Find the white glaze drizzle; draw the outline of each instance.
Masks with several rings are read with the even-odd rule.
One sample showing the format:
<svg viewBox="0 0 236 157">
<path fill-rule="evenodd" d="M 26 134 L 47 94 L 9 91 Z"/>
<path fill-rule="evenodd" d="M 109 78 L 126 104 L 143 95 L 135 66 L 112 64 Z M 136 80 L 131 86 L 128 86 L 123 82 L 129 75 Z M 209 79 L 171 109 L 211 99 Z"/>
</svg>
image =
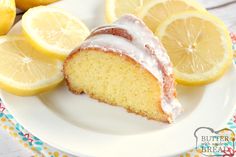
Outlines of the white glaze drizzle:
<svg viewBox="0 0 236 157">
<path fill-rule="evenodd" d="M 99 34 L 92 36 L 85 41 L 80 47 L 81 49 L 85 48 L 97 48 L 101 49 L 106 52 L 111 51 L 115 53 L 119 53 L 120 55 L 124 54 L 132 58 L 146 69 L 151 73 L 158 79 L 162 86 L 162 100 L 161 105 L 164 112 L 170 117 L 168 119 L 171 123 L 182 111 L 182 107 L 178 100 L 175 97 L 169 98 L 165 95 L 164 90 L 164 77 L 163 70 L 160 69 L 159 64 L 156 59 L 161 63 L 167 77 L 173 77 L 173 69 L 169 58 L 165 50 L 162 45 L 157 38 L 154 37 L 152 32 L 146 27 L 142 21 L 131 15 L 122 16 L 118 21 L 111 25 L 94 30 L 94 34 L 96 31 L 100 31 L 112 28 L 121 28 L 127 31 L 132 37 L 132 42 L 122 37 L 110 34 Z M 171 92 L 175 92 L 174 85 L 171 89 L 167 89 Z M 145 46 L 147 46 L 153 50 L 153 54 L 150 54 L 150 50 Z"/>
<path fill-rule="evenodd" d="M 155 60 L 153 60 L 152 56 L 148 55 L 145 54 L 145 53 L 130 42 L 127 42 L 127 40 L 121 37 L 117 36 L 116 36 L 114 40 L 114 36 L 107 34 L 101 34 L 94 36 L 85 41 L 81 46 L 83 48 L 98 48 L 103 50 L 104 51 L 111 51 L 117 53 L 118 53 L 121 55 L 126 55 L 130 57 L 142 65 L 150 72 L 159 80 L 162 82 L 163 77 L 162 76 L 162 72 L 156 67 L 158 66 Z M 114 41 L 115 39 L 115 43 Z"/>
</svg>

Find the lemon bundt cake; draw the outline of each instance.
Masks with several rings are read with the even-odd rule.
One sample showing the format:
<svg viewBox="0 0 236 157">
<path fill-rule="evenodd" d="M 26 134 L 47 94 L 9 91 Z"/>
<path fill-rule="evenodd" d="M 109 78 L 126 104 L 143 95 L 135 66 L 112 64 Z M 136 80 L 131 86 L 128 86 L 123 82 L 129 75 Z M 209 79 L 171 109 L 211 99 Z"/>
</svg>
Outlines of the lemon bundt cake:
<svg viewBox="0 0 236 157">
<path fill-rule="evenodd" d="M 175 81 L 173 75 L 172 65 L 168 56 L 165 50 L 159 41 L 155 38 L 150 30 L 146 27 L 142 21 L 131 15 L 125 15 L 113 24 L 97 28 L 91 34 L 82 44 L 69 55 L 64 64 L 64 73 L 67 84 L 70 90 L 76 94 L 85 93 L 94 98 L 112 105 L 121 106 L 129 111 L 146 117 L 150 119 L 171 123 L 176 116 L 182 111 L 181 105 L 176 98 Z"/>
</svg>

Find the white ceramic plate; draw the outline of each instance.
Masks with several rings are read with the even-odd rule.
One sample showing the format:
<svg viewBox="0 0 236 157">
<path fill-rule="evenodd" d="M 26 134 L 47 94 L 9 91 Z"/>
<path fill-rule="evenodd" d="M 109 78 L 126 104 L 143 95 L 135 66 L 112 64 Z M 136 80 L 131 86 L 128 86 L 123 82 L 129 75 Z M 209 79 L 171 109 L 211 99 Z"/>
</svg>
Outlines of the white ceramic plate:
<svg viewBox="0 0 236 157">
<path fill-rule="evenodd" d="M 52 92 L 46 93 L 37 97 L 18 97 L 2 91 L 1 96 L 8 109 L 18 122 L 34 135 L 50 145 L 60 149 L 70 154 L 84 156 L 109 157 L 133 156 L 140 157 L 146 156 L 151 157 L 176 155 L 194 148 L 195 144 L 194 131 L 199 127 L 205 126 L 213 128 L 217 130 L 222 128 L 232 114 L 235 108 L 236 99 L 235 95 L 236 91 L 236 69 L 232 66 L 229 72 L 220 80 L 212 84 L 205 87 L 178 87 L 178 97 L 186 110 L 177 120 L 175 124 L 166 124 L 152 121 L 136 115 L 127 113 L 124 109 L 100 103 L 98 101 L 91 99 L 84 95 L 78 96 L 74 95 L 67 90 L 66 86 L 62 86 Z M 104 11 L 104 2 L 101 0 L 65 0 L 53 5 L 64 9 L 79 17 L 91 28 L 99 25 L 103 23 Z M 15 33 L 20 32 L 20 23 L 10 32 Z"/>
</svg>

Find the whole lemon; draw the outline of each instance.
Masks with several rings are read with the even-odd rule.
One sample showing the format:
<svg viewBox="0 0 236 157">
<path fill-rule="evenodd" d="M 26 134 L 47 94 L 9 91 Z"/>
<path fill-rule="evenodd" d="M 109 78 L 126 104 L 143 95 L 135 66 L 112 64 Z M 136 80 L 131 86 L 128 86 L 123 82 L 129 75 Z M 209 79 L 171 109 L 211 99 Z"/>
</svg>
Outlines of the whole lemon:
<svg viewBox="0 0 236 157">
<path fill-rule="evenodd" d="M 26 10 L 28 10 L 30 8 L 42 5 L 47 5 L 57 1 L 59 0 L 15 0 L 16 2 L 16 4 L 17 8 L 18 8 L 25 11 Z"/>
<path fill-rule="evenodd" d="M 15 1 L 13 0 L 0 0 L 0 35 L 5 35 L 10 29 L 13 24 L 15 19 L 16 13 Z"/>
</svg>

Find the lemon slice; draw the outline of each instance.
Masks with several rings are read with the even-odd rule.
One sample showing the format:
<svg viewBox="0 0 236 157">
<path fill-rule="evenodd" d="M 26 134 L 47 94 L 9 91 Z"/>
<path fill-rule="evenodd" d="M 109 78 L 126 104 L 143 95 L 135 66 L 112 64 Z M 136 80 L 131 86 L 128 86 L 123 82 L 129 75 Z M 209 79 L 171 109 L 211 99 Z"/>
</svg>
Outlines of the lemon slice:
<svg viewBox="0 0 236 157">
<path fill-rule="evenodd" d="M 70 52 L 75 48 L 81 44 L 81 43 L 90 33 L 88 29 L 81 21 L 60 9 L 44 6 L 40 6 L 28 10 L 24 15 L 22 21 L 23 32 L 29 41 L 33 46 L 33 47 L 42 52 L 49 55 L 49 56 L 56 57 L 61 59 L 65 59 Z"/>
<path fill-rule="evenodd" d="M 15 0 L 17 8 L 21 9 L 22 10 L 28 10 L 30 8 L 42 5 L 47 5 L 57 1 L 59 0 Z"/>
<path fill-rule="evenodd" d="M 25 39 L 24 37 L 18 36 L 2 36 L 0 39 L 0 54 L 1 52 L 0 58 L 1 62 L 0 63 L 0 88 L 5 90 L 16 95 L 23 96 L 28 96 L 37 94 L 51 89 L 58 85 L 63 79 L 63 75 L 61 71 L 62 69 L 62 62 L 58 60 L 52 59 L 40 53 L 31 47 Z"/>
<path fill-rule="evenodd" d="M 232 63 L 233 54 L 232 49 L 232 44 L 229 33 L 226 27 L 223 22 L 214 16 L 209 14 L 205 12 L 196 12 L 185 12 L 171 17 L 161 24 L 159 28 L 156 33 L 159 37 L 167 51 L 174 66 L 174 70 L 176 78 L 178 82 L 187 85 L 200 85 L 209 83 L 214 81 L 221 77 L 226 71 Z"/>
<path fill-rule="evenodd" d="M 205 10 L 200 4 L 193 0 L 150 0 L 142 9 L 139 13 L 138 16 L 143 19 L 143 20 L 150 29 L 154 32 L 156 31 L 156 29 L 160 24 L 161 23 L 169 17 L 176 14 L 184 11 Z"/>
<path fill-rule="evenodd" d="M 7 33 L 13 24 L 13 23 L 15 19 L 16 12 L 15 1 L 13 0 L 0 0 L 0 35 L 3 35 Z"/>
<path fill-rule="evenodd" d="M 150 1 L 148 0 L 106 0 L 106 21 L 109 23 L 111 23 L 115 21 L 120 17 L 125 14 L 129 13 L 130 14 L 136 15 L 146 2 Z"/>
</svg>

